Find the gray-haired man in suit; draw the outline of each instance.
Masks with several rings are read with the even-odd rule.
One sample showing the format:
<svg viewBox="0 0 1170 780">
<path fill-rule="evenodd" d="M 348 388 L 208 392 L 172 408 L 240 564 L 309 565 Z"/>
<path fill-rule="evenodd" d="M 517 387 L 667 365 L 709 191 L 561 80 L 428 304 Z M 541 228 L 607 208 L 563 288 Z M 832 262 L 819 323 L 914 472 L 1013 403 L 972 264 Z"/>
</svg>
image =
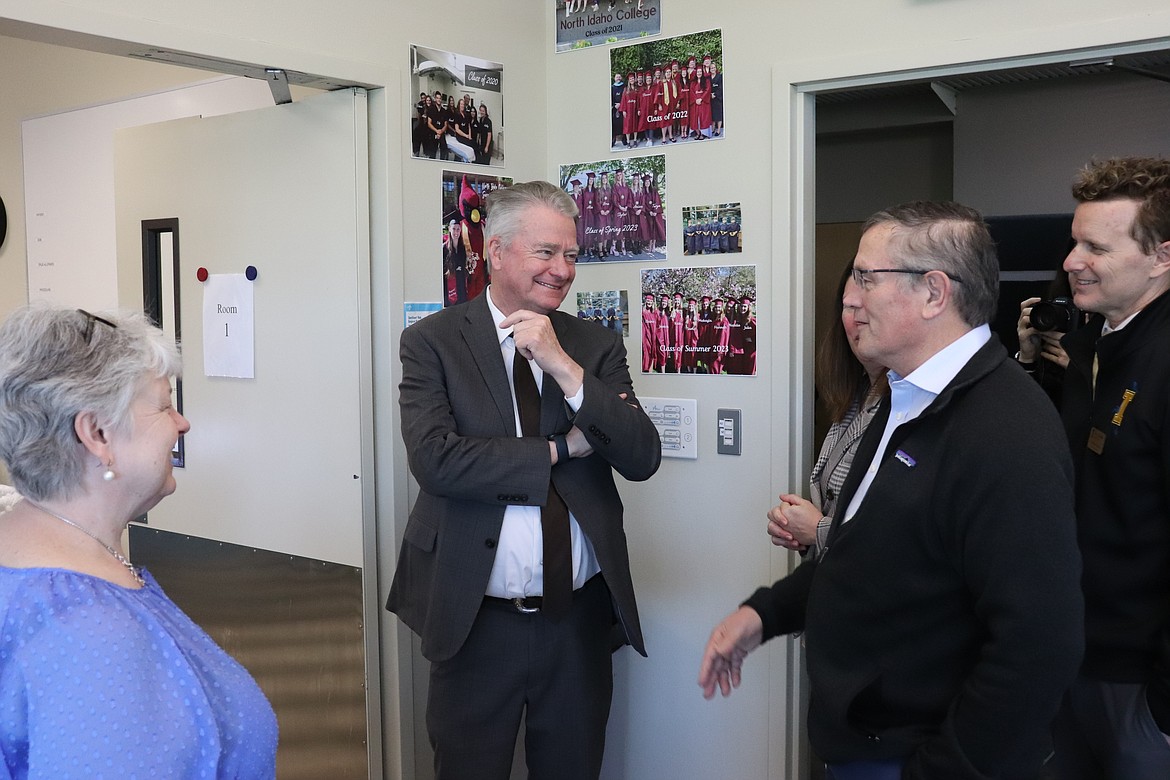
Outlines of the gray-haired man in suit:
<svg viewBox="0 0 1170 780">
<path fill-rule="evenodd" d="M 495 191 L 489 197 L 485 242 L 492 282 L 483 295 L 418 322 L 402 333 L 402 432 L 420 493 L 410 517 L 387 607 L 422 637 L 422 653 L 432 662 L 427 723 L 438 779 L 508 778 L 520 717 L 525 717 L 527 765 L 532 778 L 598 778 L 612 691 L 611 650 L 626 642 L 645 655 L 629 567 L 621 503 L 613 478 L 614 469 L 628 480 L 646 480 L 657 471 L 661 454 L 658 433 L 635 399 L 621 336 L 558 311 L 574 279 L 578 248 L 573 199 L 551 183 L 535 181 Z"/>
</svg>

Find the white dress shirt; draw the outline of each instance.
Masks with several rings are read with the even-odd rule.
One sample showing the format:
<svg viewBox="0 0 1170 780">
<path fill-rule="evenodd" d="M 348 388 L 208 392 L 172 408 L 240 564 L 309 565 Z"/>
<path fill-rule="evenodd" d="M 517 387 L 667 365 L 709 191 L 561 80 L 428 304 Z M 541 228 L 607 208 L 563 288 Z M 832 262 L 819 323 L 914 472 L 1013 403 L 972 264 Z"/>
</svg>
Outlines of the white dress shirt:
<svg viewBox="0 0 1170 780">
<path fill-rule="evenodd" d="M 1104 320 L 1102 327 L 1102 336 L 1121 330 L 1133 320 L 1141 310 L 1138 310 L 1122 321 L 1115 327 L 1111 327 L 1107 319 Z"/>
<path fill-rule="evenodd" d="M 897 427 L 920 416 L 949 383 L 991 337 L 990 327 L 985 324 L 971 330 L 932 356 L 909 375 L 902 377 L 892 370 L 887 372 L 891 399 L 891 410 L 877 450 L 843 517 L 842 522 L 849 522 L 858 510 L 877 473 L 884 451 Z"/>
<path fill-rule="evenodd" d="M 543 543 L 540 506 L 510 505 L 506 508 L 496 550 L 495 559 L 485 595 L 502 598 L 535 596 L 543 594 Z M 573 588 L 578 589 L 601 570 L 593 546 L 570 511 L 569 519 L 572 550 Z M 510 331 L 499 327 L 505 316 L 492 301 L 490 284 L 486 292 L 488 306 L 497 329 L 502 359 L 511 385 L 515 345 Z M 580 409 L 584 395 L 583 384 L 574 398 L 564 398 L 574 412 Z M 542 388 L 543 371 L 534 360 L 529 360 L 538 391 Z M 521 424 L 513 385 L 512 396 L 517 436 L 521 436 Z"/>
</svg>

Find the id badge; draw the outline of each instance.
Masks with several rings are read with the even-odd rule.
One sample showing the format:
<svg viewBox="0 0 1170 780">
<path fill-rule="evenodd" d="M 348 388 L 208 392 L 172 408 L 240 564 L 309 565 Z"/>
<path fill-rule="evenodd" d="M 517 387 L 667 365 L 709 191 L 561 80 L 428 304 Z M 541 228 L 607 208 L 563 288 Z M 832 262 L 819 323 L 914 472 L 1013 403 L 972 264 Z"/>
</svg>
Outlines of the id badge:
<svg viewBox="0 0 1170 780">
<path fill-rule="evenodd" d="M 1105 446 L 1106 438 L 1105 433 L 1093 426 L 1090 431 L 1087 444 L 1088 449 L 1096 454 L 1101 455 Z"/>
</svg>

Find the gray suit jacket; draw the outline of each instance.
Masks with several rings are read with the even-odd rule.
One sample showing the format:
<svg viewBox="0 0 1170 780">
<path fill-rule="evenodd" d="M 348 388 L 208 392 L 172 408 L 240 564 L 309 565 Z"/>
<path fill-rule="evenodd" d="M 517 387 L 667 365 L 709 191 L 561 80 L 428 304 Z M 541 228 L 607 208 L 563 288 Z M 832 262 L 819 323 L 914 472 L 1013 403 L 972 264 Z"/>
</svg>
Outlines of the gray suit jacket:
<svg viewBox="0 0 1170 780">
<path fill-rule="evenodd" d="M 551 466 L 548 444 L 543 438 L 516 436 L 512 395 L 485 293 L 470 302 L 445 309 L 404 330 L 399 348 L 404 371 L 400 391 L 402 430 L 412 472 L 421 489 L 410 515 L 387 606 L 422 638 L 422 654 L 433 662 L 451 658 L 464 643 L 484 597 L 505 509 L 509 504 L 544 505 L 551 480 L 594 547 L 627 643 L 646 655 L 631 579 L 621 503 L 612 471 L 634 481 L 647 480 L 659 467 L 661 453 L 658 433 L 636 400 L 620 335 L 557 311 L 549 315 L 562 348 L 584 368 L 584 401 L 574 417 L 555 381 L 546 375 L 542 392 L 541 436 L 566 432 L 575 424 L 591 443 L 593 454 Z"/>
</svg>

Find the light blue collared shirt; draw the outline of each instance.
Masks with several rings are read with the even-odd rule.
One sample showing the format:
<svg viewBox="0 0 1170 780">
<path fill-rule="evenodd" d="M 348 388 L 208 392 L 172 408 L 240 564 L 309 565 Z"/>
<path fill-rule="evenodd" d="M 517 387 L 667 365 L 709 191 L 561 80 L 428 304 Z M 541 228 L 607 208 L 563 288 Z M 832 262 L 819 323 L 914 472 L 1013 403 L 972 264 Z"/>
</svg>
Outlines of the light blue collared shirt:
<svg viewBox="0 0 1170 780">
<path fill-rule="evenodd" d="M 541 506 L 509 505 L 505 511 L 492 571 L 489 577 L 486 595 L 501 598 L 510 598 L 543 595 L 543 540 L 541 522 Z M 574 516 L 570 513 L 570 533 L 572 548 L 573 588 L 579 588 L 600 570 L 595 551 Z M 515 343 L 509 331 L 500 329 L 500 325 L 506 317 L 492 301 L 490 284 L 485 294 L 500 343 L 501 354 L 511 387 Z M 575 413 L 583 403 L 584 389 L 584 384 L 574 397 L 564 399 Z M 538 390 L 542 388 L 543 371 L 533 359 L 529 361 Z M 518 406 L 513 388 L 512 397 L 517 435 L 522 436 Z"/>
<path fill-rule="evenodd" d="M 974 328 L 932 356 L 908 376 L 902 377 L 892 370 L 887 373 L 891 397 L 891 410 L 877 450 L 843 517 L 843 523 L 851 520 L 858 510 L 877 473 L 880 462 L 893 433 L 899 426 L 920 416 L 949 383 L 991 337 L 990 327 L 985 324 Z"/>
</svg>

